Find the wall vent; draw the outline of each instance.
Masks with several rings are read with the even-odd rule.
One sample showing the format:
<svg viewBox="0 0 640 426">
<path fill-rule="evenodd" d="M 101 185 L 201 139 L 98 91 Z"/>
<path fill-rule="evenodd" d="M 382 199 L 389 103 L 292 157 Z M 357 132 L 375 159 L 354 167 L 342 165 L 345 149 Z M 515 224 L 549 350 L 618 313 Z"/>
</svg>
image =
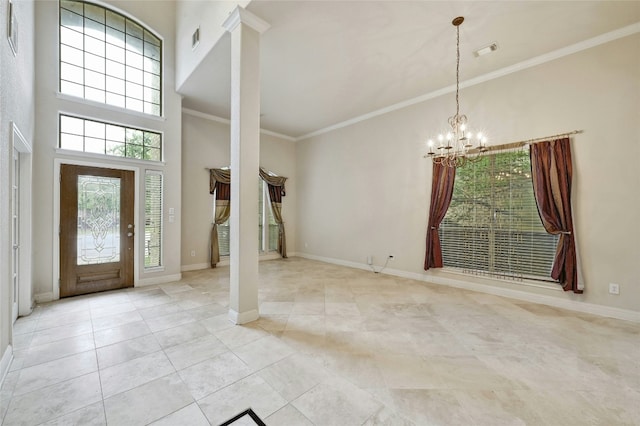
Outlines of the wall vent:
<svg viewBox="0 0 640 426">
<path fill-rule="evenodd" d="M 195 49 L 199 43 L 200 39 L 200 28 L 198 27 L 194 32 L 192 35 L 192 49 Z"/>
</svg>

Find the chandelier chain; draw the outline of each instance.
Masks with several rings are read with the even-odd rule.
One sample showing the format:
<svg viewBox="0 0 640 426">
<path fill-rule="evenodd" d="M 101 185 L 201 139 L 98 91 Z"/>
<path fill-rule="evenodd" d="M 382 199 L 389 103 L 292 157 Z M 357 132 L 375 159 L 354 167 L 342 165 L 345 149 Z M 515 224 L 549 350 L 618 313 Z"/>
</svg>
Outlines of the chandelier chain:
<svg viewBox="0 0 640 426">
<path fill-rule="evenodd" d="M 456 28 L 456 81 L 455 94 L 456 110 L 454 115 L 448 118 L 449 129 L 444 133 L 439 134 L 437 139 L 439 143 L 436 153 L 433 140 L 429 139 L 427 143 L 429 149 L 427 156 L 431 157 L 434 163 L 444 165 L 450 167 L 462 167 L 466 164 L 480 160 L 483 153 L 487 152 L 486 137 L 480 132 L 474 132 L 467 128 L 468 119 L 466 115 L 460 113 L 460 98 L 459 94 L 460 82 L 460 26 L 464 21 L 464 17 L 458 16 L 451 22 Z M 477 145 L 474 149 L 474 137 Z"/>
<path fill-rule="evenodd" d="M 456 25 L 457 35 L 457 39 L 456 46 L 457 50 L 456 69 L 456 120 L 458 116 L 459 118 L 459 77 L 460 55 L 460 35 L 459 37 L 460 27 Z"/>
</svg>

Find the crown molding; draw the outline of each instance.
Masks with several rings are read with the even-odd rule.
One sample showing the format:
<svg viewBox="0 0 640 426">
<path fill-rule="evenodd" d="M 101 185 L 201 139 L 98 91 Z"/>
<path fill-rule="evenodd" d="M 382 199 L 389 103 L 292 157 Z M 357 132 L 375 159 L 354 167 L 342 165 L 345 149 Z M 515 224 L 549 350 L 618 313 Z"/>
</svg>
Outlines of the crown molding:
<svg viewBox="0 0 640 426">
<path fill-rule="evenodd" d="M 237 6 L 229 15 L 222 25 L 228 32 L 232 32 L 241 23 L 246 25 L 261 34 L 268 30 L 270 28 L 270 24 L 260 18 L 259 17 L 240 6 Z"/>
<path fill-rule="evenodd" d="M 191 109 L 183 107 L 182 112 L 189 115 L 220 123 L 230 125 L 231 121 L 227 119 L 221 117 Z M 289 141 L 295 142 L 296 138 L 283 134 L 264 129 L 260 129 L 260 133 L 266 135 L 277 137 Z"/>
<path fill-rule="evenodd" d="M 470 87 L 517 72 L 576 53 L 640 32 L 640 22 L 633 24 L 583 41 L 503 68 L 459 83 L 461 88 Z M 451 85 L 426 94 L 379 109 L 371 112 L 294 138 L 296 142 L 342 128 L 382 115 L 420 103 L 446 94 L 455 92 L 456 86 Z"/>
</svg>

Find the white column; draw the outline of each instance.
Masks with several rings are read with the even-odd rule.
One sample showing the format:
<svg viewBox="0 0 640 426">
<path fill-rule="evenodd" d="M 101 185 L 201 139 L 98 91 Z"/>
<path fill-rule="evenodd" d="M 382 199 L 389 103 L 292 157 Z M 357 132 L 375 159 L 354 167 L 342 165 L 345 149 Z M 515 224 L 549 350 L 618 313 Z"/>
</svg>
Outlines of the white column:
<svg viewBox="0 0 640 426">
<path fill-rule="evenodd" d="M 239 6 L 225 20 L 224 27 L 231 35 L 231 203 L 230 230 L 230 300 L 229 319 L 236 324 L 243 324 L 259 319 L 258 304 L 258 181 L 260 138 L 260 34 L 269 28 L 269 24 Z"/>
</svg>

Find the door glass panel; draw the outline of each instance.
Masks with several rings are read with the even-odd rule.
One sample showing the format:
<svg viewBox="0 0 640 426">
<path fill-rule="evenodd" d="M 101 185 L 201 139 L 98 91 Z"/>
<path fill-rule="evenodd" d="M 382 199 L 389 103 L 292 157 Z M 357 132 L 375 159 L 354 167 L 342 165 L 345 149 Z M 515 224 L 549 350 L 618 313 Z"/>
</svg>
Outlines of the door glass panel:
<svg viewBox="0 0 640 426">
<path fill-rule="evenodd" d="M 120 261 L 120 189 L 121 183 L 119 178 L 84 175 L 78 175 L 78 202 L 77 265 L 109 263 Z"/>
</svg>

